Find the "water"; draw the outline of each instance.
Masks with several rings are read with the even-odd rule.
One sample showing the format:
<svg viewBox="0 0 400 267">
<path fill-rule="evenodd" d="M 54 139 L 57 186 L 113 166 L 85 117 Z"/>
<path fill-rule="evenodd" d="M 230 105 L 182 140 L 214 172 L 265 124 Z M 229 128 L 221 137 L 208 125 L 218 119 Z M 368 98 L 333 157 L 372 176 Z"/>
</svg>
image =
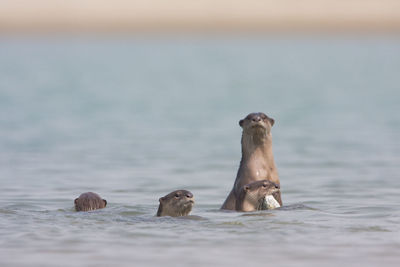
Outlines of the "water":
<svg viewBox="0 0 400 267">
<path fill-rule="evenodd" d="M 0 45 L 0 266 L 244 266 L 265 266 L 269 264 L 284 266 L 397 266 L 399 262 L 400 236 L 400 141 L 400 39 L 391 37 L 352 39 L 339 37 L 326 39 L 312 37 L 296 38 L 228 38 L 224 39 L 190 38 L 73 38 L 2 38 Z M 278 210 L 250 213 L 220 212 L 219 208 L 232 187 L 240 158 L 240 135 L 239 120 L 252 111 L 262 111 L 274 118 L 273 141 L 275 158 L 280 175 L 284 207 Z M 159 197 L 176 189 L 189 189 L 197 200 L 191 218 L 155 218 Z M 106 209 L 85 213 L 73 212 L 73 199 L 87 191 L 97 192 L 109 202 Z"/>
</svg>

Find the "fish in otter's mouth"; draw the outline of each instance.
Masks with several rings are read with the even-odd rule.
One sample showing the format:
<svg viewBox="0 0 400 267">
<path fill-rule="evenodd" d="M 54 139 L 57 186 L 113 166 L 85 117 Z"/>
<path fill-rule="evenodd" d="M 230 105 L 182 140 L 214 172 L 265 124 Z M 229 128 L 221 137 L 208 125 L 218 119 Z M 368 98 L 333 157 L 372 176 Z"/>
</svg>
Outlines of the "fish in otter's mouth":
<svg viewBox="0 0 400 267">
<path fill-rule="evenodd" d="M 275 209 L 281 207 L 279 203 L 273 196 L 274 195 L 267 195 L 263 200 L 262 205 L 262 209 Z"/>
</svg>

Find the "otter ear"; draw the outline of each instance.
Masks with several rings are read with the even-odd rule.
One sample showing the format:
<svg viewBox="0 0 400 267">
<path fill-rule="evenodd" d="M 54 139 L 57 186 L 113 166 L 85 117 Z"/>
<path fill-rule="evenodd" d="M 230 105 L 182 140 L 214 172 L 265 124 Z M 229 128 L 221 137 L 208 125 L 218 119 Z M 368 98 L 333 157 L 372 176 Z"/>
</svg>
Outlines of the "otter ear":
<svg viewBox="0 0 400 267">
<path fill-rule="evenodd" d="M 77 204 L 78 200 L 78 199 L 77 197 L 74 201 L 74 204 Z"/>
<path fill-rule="evenodd" d="M 268 118 L 272 128 L 273 124 L 274 126 L 275 120 L 272 118 Z"/>
<path fill-rule="evenodd" d="M 161 203 L 165 200 L 164 197 L 160 197 L 162 198 L 159 198 L 159 202 Z"/>
<path fill-rule="evenodd" d="M 240 127 L 243 127 L 244 120 L 242 118 L 239 122 Z"/>
<path fill-rule="evenodd" d="M 104 206 L 108 205 L 107 204 L 107 201 L 104 199 L 103 198 Z"/>
</svg>

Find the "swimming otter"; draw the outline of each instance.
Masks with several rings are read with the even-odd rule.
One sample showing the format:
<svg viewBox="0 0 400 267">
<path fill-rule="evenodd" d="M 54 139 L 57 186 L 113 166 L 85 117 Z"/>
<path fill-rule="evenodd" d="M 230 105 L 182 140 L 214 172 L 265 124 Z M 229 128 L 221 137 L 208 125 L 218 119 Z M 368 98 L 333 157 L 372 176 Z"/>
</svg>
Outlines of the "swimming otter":
<svg viewBox="0 0 400 267">
<path fill-rule="evenodd" d="M 91 192 L 85 192 L 87 193 L 82 193 L 79 197 L 74 200 L 75 207 L 76 211 L 88 211 L 92 210 L 105 208 L 107 204 L 106 200 L 101 198 L 98 194 Z"/>
<path fill-rule="evenodd" d="M 160 204 L 159 205 L 157 213 L 157 216 L 169 216 L 173 217 L 182 216 L 187 216 L 190 212 L 194 204 L 194 198 L 192 193 L 186 190 L 176 190 L 159 199 Z"/>
<path fill-rule="evenodd" d="M 265 197 L 279 191 L 279 185 L 276 184 L 267 180 L 260 180 L 262 181 L 257 181 L 246 185 L 241 188 L 237 199 L 236 200 L 236 211 L 242 211 L 246 212 L 260 210 L 266 209 L 264 207 Z"/>
<path fill-rule="evenodd" d="M 238 122 L 243 129 L 241 141 L 242 152 L 242 156 L 236 179 L 233 188 L 221 208 L 222 209 L 235 210 L 236 205 L 236 201 L 239 195 L 241 188 L 245 185 L 255 181 L 266 180 L 273 182 L 279 186 L 280 184 L 277 169 L 275 165 L 272 149 L 272 141 L 271 128 L 274 124 L 274 120 L 263 113 L 251 113 Z M 274 198 L 280 207 L 282 203 L 280 191 L 273 193 Z M 266 201 L 265 205 L 269 208 L 274 208 L 279 206 L 271 207 Z"/>
</svg>

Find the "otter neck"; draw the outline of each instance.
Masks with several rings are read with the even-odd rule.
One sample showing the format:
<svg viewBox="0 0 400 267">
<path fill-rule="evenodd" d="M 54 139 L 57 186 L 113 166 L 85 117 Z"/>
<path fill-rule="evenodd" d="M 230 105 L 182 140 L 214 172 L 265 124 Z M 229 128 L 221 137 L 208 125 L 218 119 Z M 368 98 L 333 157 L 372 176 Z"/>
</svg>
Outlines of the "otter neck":
<svg viewBox="0 0 400 267">
<path fill-rule="evenodd" d="M 250 134 L 243 131 L 242 140 L 242 152 L 241 167 L 244 168 L 243 171 L 248 175 L 256 180 L 260 180 L 265 179 L 275 182 L 279 184 L 279 180 L 274 160 L 272 148 L 272 137 L 271 133 L 259 132 L 254 133 Z"/>
<path fill-rule="evenodd" d="M 244 160 L 250 160 L 254 156 L 261 156 L 267 159 L 273 160 L 272 143 L 272 137 L 270 133 L 268 134 L 257 133 L 253 134 L 243 133 L 241 142 L 242 144 L 242 156 Z"/>
</svg>

